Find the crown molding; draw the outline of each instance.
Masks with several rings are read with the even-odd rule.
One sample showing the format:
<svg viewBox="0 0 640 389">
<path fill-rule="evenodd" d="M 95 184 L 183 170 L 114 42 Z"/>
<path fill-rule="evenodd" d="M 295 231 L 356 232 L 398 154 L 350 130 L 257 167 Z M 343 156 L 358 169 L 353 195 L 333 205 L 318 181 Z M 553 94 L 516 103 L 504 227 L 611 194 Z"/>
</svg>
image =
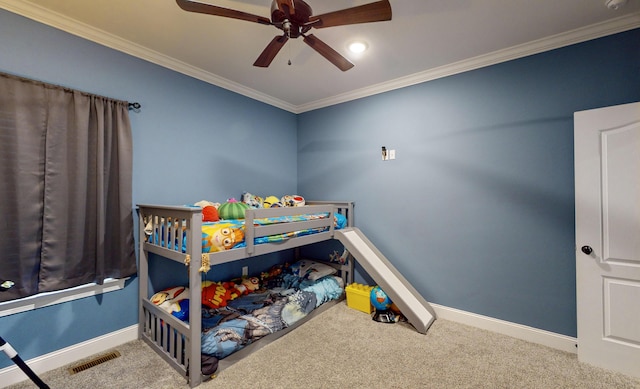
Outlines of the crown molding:
<svg viewBox="0 0 640 389">
<path fill-rule="evenodd" d="M 370 96 L 469 71 L 586 41 L 640 27 L 640 13 L 634 13 L 607 21 L 490 53 L 417 73 L 301 105 L 294 105 L 201 69 L 96 28 L 39 6 L 20 0 L 0 0 L 0 7 L 6 10 L 94 42 L 225 89 L 284 110 L 297 114 Z"/>
<path fill-rule="evenodd" d="M 442 66 L 349 92 L 297 106 L 296 113 L 300 113 L 346 102 L 406 87 L 465 72 L 493 65 L 590 40 L 634 29 L 640 27 L 640 12 L 552 36 L 483 55 Z"/>
<path fill-rule="evenodd" d="M 6 10 L 71 34 L 147 61 L 180 73 L 187 75 L 205 82 L 234 92 L 290 112 L 295 112 L 296 107 L 288 103 L 240 84 L 193 66 L 163 54 L 134 43 L 102 30 L 37 5 L 19 0 L 0 0 L 0 7 Z"/>
</svg>

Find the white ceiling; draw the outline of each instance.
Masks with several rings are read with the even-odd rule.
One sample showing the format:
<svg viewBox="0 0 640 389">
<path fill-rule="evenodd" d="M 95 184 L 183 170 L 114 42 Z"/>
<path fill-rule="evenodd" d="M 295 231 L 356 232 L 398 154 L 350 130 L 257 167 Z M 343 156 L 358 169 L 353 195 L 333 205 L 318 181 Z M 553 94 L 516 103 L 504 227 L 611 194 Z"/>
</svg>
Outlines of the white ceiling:
<svg viewBox="0 0 640 389">
<path fill-rule="evenodd" d="M 393 16 L 391 21 L 319 29 L 311 32 L 356 64 L 350 71 L 342 72 L 298 39 L 290 40 L 278 54 L 269 68 L 258 68 L 251 65 L 274 36 L 282 34 L 275 27 L 222 17 L 185 12 L 172 0 L 0 0 L 0 7 L 10 11 L 149 61 L 295 113 L 306 111 L 445 76 L 634 28 L 640 27 L 640 0 L 632 0 L 616 11 L 607 8 L 604 0 L 391 0 Z M 199 0 L 269 18 L 271 0 Z M 369 3 L 374 0 L 306 0 L 315 15 Z M 349 54 L 346 46 L 355 39 L 366 40 L 370 49 L 359 57 Z"/>
</svg>

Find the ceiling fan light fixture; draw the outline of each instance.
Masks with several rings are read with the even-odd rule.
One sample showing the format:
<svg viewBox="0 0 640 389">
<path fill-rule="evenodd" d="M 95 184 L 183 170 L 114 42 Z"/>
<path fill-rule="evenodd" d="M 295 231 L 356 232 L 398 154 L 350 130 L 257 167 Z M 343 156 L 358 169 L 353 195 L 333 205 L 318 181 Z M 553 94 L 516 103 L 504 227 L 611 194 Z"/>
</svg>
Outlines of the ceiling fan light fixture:
<svg viewBox="0 0 640 389">
<path fill-rule="evenodd" d="M 368 49 L 368 48 L 367 44 L 361 41 L 357 41 L 352 43 L 349 45 L 349 50 L 353 53 L 359 54 L 362 53 Z"/>
</svg>

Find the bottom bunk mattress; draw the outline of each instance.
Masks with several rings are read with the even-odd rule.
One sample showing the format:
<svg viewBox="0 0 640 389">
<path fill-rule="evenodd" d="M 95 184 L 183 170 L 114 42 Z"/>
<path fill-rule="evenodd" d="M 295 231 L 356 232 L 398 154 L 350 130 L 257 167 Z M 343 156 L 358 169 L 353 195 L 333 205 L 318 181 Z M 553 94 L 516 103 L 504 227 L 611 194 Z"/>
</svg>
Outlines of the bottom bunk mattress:
<svg viewBox="0 0 640 389">
<path fill-rule="evenodd" d="M 315 281 L 305 280 L 295 287 L 291 288 L 277 288 L 258 293 L 249 294 L 231 301 L 226 307 L 211 309 L 203 309 L 202 316 L 202 328 L 201 345 L 203 374 L 208 375 L 213 374 L 217 369 L 219 360 L 224 358 L 267 335 L 280 331 L 296 323 L 324 303 L 341 297 L 344 290 L 344 285 L 341 278 L 334 276 L 327 276 Z"/>
<path fill-rule="evenodd" d="M 286 329 L 305 317 L 315 309 L 327 302 L 340 299 L 344 293 L 344 280 L 336 275 L 337 270 L 331 266 L 313 261 L 301 260 L 290 266 L 277 267 L 259 277 L 252 277 L 248 279 L 214 283 L 208 282 L 202 290 L 202 331 L 201 336 L 202 374 L 208 376 L 214 374 L 218 369 L 219 361 L 239 350 L 268 335 Z M 188 300 L 180 300 L 180 296 L 188 296 L 188 290 L 182 286 L 161 291 L 150 300 L 181 320 L 188 321 Z"/>
</svg>

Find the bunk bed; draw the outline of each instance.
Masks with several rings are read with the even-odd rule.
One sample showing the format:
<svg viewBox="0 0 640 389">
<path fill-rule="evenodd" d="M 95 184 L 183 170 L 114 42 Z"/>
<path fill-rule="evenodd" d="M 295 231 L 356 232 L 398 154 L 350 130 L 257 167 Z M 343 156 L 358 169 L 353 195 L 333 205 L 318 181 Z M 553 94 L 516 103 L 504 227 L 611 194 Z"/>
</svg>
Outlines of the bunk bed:
<svg viewBox="0 0 640 389">
<path fill-rule="evenodd" d="M 305 206 L 297 207 L 265 208 L 248 209 L 245 213 L 244 226 L 244 244 L 229 250 L 207 253 L 203 246 L 203 217 L 201 207 L 138 204 L 139 228 L 139 286 L 140 290 L 139 319 L 139 338 L 143 340 L 171 366 L 186 377 L 191 388 L 195 387 L 211 376 L 202 374 L 203 355 L 202 350 L 202 279 L 201 272 L 225 263 L 250 258 L 259 260 L 259 256 L 284 250 L 296 249 L 296 257 L 299 253 L 298 247 L 333 239 L 338 215 L 344 222 L 344 227 L 352 227 L 354 202 L 307 201 Z M 150 290 L 149 259 L 170 260 L 188 264 L 189 284 L 187 289 L 188 297 L 188 320 L 181 320 L 152 302 L 151 298 L 155 291 Z M 343 297 L 326 302 L 295 323 L 245 346 L 238 351 L 217 361 L 217 373 L 242 358 L 292 330 L 345 298 Z M 343 287 L 353 282 L 353 259 L 344 263 L 330 262 L 325 263 L 335 269 Z M 293 221 L 271 224 L 262 221 L 275 219 Z M 321 217 L 297 218 L 301 215 L 324 215 Z M 272 240 L 271 236 L 282 236 L 285 238 Z"/>
</svg>

